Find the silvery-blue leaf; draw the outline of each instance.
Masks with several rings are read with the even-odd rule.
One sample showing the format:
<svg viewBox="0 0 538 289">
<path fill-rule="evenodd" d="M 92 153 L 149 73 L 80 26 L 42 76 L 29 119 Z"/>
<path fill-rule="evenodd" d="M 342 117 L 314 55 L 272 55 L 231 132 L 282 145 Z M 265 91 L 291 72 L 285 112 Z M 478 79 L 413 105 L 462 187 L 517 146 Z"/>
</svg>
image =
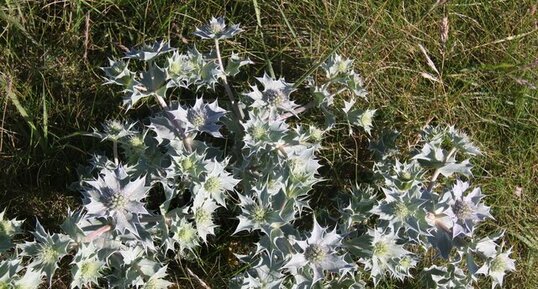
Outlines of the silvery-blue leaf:
<svg viewBox="0 0 538 289">
<path fill-rule="evenodd" d="M 115 60 L 109 59 L 109 67 L 103 67 L 101 68 L 105 73 L 107 81 L 106 80 L 105 84 L 114 84 L 123 86 L 127 87 L 133 80 L 134 73 L 131 72 L 128 68 L 128 62 L 121 60 Z"/>
<path fill-rule="evenodd" d="M 432 245 L 432 246 L 438 249 L 439 253 L 443 258 L 448 259 L 450 253 L 453 247 L 453 241 L 452 236 L 443 230 L 437 230 L 433 232 L 432 231 L 432 235 L 427 237 L 429 241 Z"/>
<path fill-rule="evenodd" d="M 366 99 L 366 97 L 368 93 L 364 87 L 363 85 L 364 85 L 362 77 L 358 74 L 357 73 L 354 73 L 350 74 L 347 80 L 346 85 L 354 94 L 356 96 L 361 97 Z"/>
<path fill-rule="evenodd" d="M 253 64 L 253 63 L 248 57 L 244 59 L 239 56 L 239 55 L 235 53 L 231 53 L 233 54 L 229 57 L 228 62 L 225 69 L 225 74 L 232 77 L 236 75 L 240 72 L 241 67 L 249 64 Z"/>
<path fill-rule="evenodd" d="M 447 136 L 450 142 L 457 148 L 461 151 L 469 155 L 473 156 L 480 155 L 481 153 L 478 147 L 474 145 L 466 134 L 460 131 L 455 129 L 454 126 L 450 126 L 449 128 L 448 126 Z"/>
<path fill-rule="evenodd" d="M 148 69 L 140 74 L 139 86 L 138 89 L 143 93 L 149 95 L 153 94 L 157 94 L 163 96 L 166 94 L 162 91 L 166 91 L 166 84 L 167 76 L 165 70 L 156 65 L 151 65 Z M 132 103 L 133 106 L 135 103 Z"/>
<path fill-rule="evenodd" d="M 9 287 L 13 279 L 15 279 L 16 273 L 22 269 L 20 265 L 21 260 L 17 259 L 8 259 L 0 261 L 0 288 L 11 288 Z"/>
<path fill-rule="evenodd" d="M 374 153 L 377 159 L 383 159 L 393 155 L 397 153 L 396 140 L 400 134 L 397 130 L 386 130 L 382 131 L 377 140 L 370 140 L 368 147 L 368 149 Z"/>
<path fill-rule="evenodd" d="M 440 168 L 439 167 L 439 171 L 443 176 L 448 177 L 456 173 L 461 174 L 467 176 L 472 176 L 472 174 L 471 170 L 473 166 L 470 163 L 468 159 L 467 159 L 457 163 L 448 163 Z"/>
<path fill-rule="evenodd" d="M 162 267 L 156 272 L 154 274 L 150 275 L 150 277 L 145 283 L 142 287 L 144 289 L 166 289 L 173 285 L 175 285 L 174 284 L 164 279 L 167 277 L 167 265 L 163 267 Z"/>
<path fill-rule="evenodd" d="M 28 268 L 22 277 L 21 277 L 17 279 L 13 280 L 13 288 L 30 289 L 37 289 L 41 283 L 42 276 L 42 272 L 38 271 L 37 271 L 33 268 Z"/>
<path fill-rule="evenodd" d="M 158 115 L 153 118 L 150 118 L 150 123 L 148 126 L 149 129 L 156 133 L 155 138 L 160 145 L 166 140 L 173 140 L 177 138 L 184 133 L 185 129 L 185 124 L 176 120 L 176 124 L 172 123 L 171 119 L 166 117 Z"/>
<path fill-rule="evenodd" d="M 61 227 L 63 230 L 73 241 L 78 242 L 82 241 L 85 237 L 84 231 L 78 225 L 80 221 L 84 218 L 84 214 L 83 210 L 72 211 L 68 209 L 67 217 L 62 224 Z"/>
<path fill-rule="evenodd" d="M 148 61 L 164 53 L 170 52 L 175 50 L 175 48 L 170 47 L 170 43 L 163 41 L 158 41 L 151 45 L 144 45 L 140 48 L 132 49 L 128 52 L 126 54 L 124 58 L 129 59 L 135 59 L 144 61 Z"/>
</svg>

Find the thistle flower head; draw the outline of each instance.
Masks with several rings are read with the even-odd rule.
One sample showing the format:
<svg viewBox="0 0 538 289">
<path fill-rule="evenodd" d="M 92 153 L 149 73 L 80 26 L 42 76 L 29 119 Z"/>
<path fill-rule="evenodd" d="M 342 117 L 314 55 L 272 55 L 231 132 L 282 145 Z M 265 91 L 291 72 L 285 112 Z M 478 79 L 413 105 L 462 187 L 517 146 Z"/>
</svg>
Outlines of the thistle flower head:
<svg viewBox="0 0 538 289">
<path fill-rule="evenodd" d="M 469 187 L 469 183 L 458 180 L 452 189 L 443 196 L 442 202 L 449 206 L 445 213 L 452 221 L 453 225 L 452 232 L 453 238 L 461 234 L 469 236 L 473 233 L 475 224 L 486 219 L 492 217 L 489 211 L 489 207 L 485 206 L 481 201 L 483 197 L 479 188 L 475 188 L 465 196 L 463 194 Z"/>
<path fill-rule="evenodd" d="M 231 174 L 225 171 L 228 160 L 220 162 L 213 160 L 206 162 L 205 169 L 207 173 L 202 182 L 195 185 L 194 191 L 197 196 L 194 198 L 202 198 L 200 199 L 210 198 L 216 201 L 220 206 L 225 206 L 225 191 L 232 191 L 239 182 L 239 180 L 234 178 Z"/>
<path fill-rule="evenodd" d="M 251 106 L 252 107 L 257 108 L 268 107 L 274 110 L 288 111 L 293 111 L 297 106 L 294 102 L 290 100 L 290 94 L 296 90 L 291 83 L 287 83 L 282 79 L 274 80 L 266 74 L 262 77 L 257 79 L 263 86 L 265 90 L 260 91 L 257 86 L 252 86 L 253 91 L 245 95 L 249 96 L 254 101 Z"/>
<path fill-rule="evenodd" d="M 103 140 L 118 141 L 123 138 L 133 135 L 135 132 L 133 129 L 136 123 L 129 123 L 124 121 L 116 120 L 107 120 L 103 125 L 103 133 L 96 130 L 91 135 L 97 137 Z"/>
<path fill-rule="evenodd" d="M 213 17 L 208 24 L 206 24 L 199 28 L 196 28 L 194 35 L 198 36 L 203 39 L 225 39 L 230 38 L 243 31 L 244 30 L 240 29 L 238 24 L 229 26 L 225 24 L 224 17 L 219 17 L 217 18 Z"/>
<path fill-rule="evenodd" d="M 353 61 L 350 59 L 346 59 L 338 54 L 332 54 L 325 63 L 321 65 L 321 68 L 325 70 L 326 74 L 326 77 L 330 79 L 341 75 L 350 73 L 353 69 Z"/>
<path fill-rule="evenodd" d="M 515 271 L 515 263 L 513 258 L 512 260 L 509 256 L 511 253 L 511 249 L 506 252 L 500 253 L 491 260 L 489 266 L 490 270 L 489 270 L 488 274 L 493 280 L 492 288 L 496 287 L 497 283 L 501 288 L 503 282 L 504 276 L 507 272 L 511 271 Z"/>
<path fill-rule="evenodd" d="M 2 252 L 10 249 L 13 245 L 11 241 L 14 235 L 21 232 L 21 228 L 22 222 L 15 219 L 5 219 L 5 210 L 0 213 L 0 252 Z"/>
<path fill-rule="evenodd" d="M 299 247 L 298 253 L 293 254 L 291 258 L 284 266 L 284 268 L 300 271 L 305 268 L 305 265 L 313 271 L 313 274 L 312 285 L 324 278 L 324 271 L 335 272 L 340 272 L 353 266 L 347 262 L 342 258 L 344 257 L 337 254 L 337 250 L 341 247 L 341 243 L 342 237 L 336 233 L 335 229 L 330 232 L 326 232 L 326 228 L 322 228 L 314 217 L 314 225 L 310 237 L 303 241 L 295 241 L 295 244 Z"/>
<path fill-rule="evenodd" d="M 245 145 L 245 147 L 250 149 L 252 153 L 254 153 L 267 148 L 267 147 L 275 144 L 286 136 L 286 132 L 288 131 L 288 125 L 283 121 L 269 118 L 268 113 L 254 113 L 250 112 L 248 121 L 242 123 L 246 133 L 243 138 Z"/>
<path fill-rule="evenodd" d="M 139 178 L 131 182 L 123 166 L 119 166 L 113 170 L 103 169 L 96 180 L 85 182 L 91 187 L 83 191 L 84 198 L 83 202 L 87 212 L 87 217 L 94 218 L 102 217 L 112 219 L 115 229 L 123 233 L 127 230 L 136 235 L 138 234 L 137 224 L 139 215 L 148 215 L 149 213 L 145 208 L 141 200 L 145 198 L 149 188 L 145 186 L 145 177 Z"/>
<path fill-rule="evenodd" d="M 186 132 L 205 132 L 215 137 L 223 137 L 219 130 L 221 126 L 217 124 L 220 118 L 225 115 L 226 111 L 219 107 L 216 100 L 212 103 L 205 103 L 201 98 L 197 98 L 194 106 L 185 110 L 181 105 L 177 110 L 172 111 L 176 119 L 183 123 L 186 127 Z"/>
<path fill-rule="evenodd" d="M 45 273 L 49 282 L 51 282 L 53 274 L 58 267 L 57 262 L 67 254 L 67 248 L 71 242 L 68 236 L 56 233 L 52 235 L 45 231 L 38 220 L 36 223 L 36 230 L 33 234 L 36 241 L 25 243 L 19 246 L 22 248 L 21 256 L 28 256 L 33 258 L 32 262 L 27 266 L 36 270 L 37 271 Z"/>
<path fill-rule="evenodd" d="M 81 288 L 84 286 L 90 287 L 93 284 L 98 284 L 98 280 L 102 275 L 103 268 L 105 264 L 98 257 L 97 252 L 97 248 L 91 243 L 86 244 L 82 243 L 81 247 L 79 249 L 76 254 L 72 263 L 74 265 L 71 271 L 73 277 L 71 285 L 73 288 L 77 287 Z"/>
<path fill-rule="evenodd" d="M 207 235 L 211 234 L 212 236 L 214 233 L 214 229 L 218 226 L 214 224 L 212 215 L 218 206 L 213 200 L 209 199 L 204 199 L 201 201 L 195 199 L 194 203 L 192 208 L 197 231 L 201 239 L 205 242 L 207 241 Z"/>
<path fill-rule="evenodd" d="M 397 243 L 399 237 L 392 231 L 386 230 L 382 228 L 368 230 L 368 234 L 371 238 L 372 258 L 362 259 L 360 260 L 364 263 L 366 269 L 371 270 L 371 275 L 374 280 L 374 284 L 377 284 L 382 276 L 388 273 L 402 279 L 403 277 L 402 273 L 408 272 L 402 266 L 407 264 L 408 261 L 412 263 L 412 261 L 404 258 L 409 257 L 410 252 L 404 249 L 403 246 Z"/>
<path fill-rule="evenodd" d="M 239 223 L 234 233 L 246 230 L 250 231 L 259 229 L 268 236 L 270 233 L 273 228 L 280 227 L 284 222 L 278 211 L 273 209 L 273 207 L 278 207 L 280 204 L 278 200 L 283 199 L 281 195 L 277 197 L 271 195 L 265 187 L 264 189 L 254 189 L 253 196 L 245 196 L 241 194 L 238 194 L 240 201 L 239 207 L 241 208 L 241 213 L 238 217 Z"/>
</svg>

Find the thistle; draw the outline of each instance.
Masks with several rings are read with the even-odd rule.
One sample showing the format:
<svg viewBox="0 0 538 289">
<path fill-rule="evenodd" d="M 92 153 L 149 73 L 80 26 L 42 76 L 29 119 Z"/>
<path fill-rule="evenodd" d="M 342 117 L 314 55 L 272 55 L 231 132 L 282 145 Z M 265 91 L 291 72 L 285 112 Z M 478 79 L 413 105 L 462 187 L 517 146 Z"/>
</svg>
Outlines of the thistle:
<svg viewBox="0 0 538 289">
<path fill-rule="evenodd" d="M 251 107 L 256 108 L 268 107 L 274 113 L 279 113 L 282 111 L 291 112 L 299 106 L 294 101 L 290 100 L 290 94 L 296 90 L 291 83 L 287 83 L 282 79 L 274 80 L 265 73 L 264 76 L 256 79 L 263 85 L 264 89 L 260 91 L 257 86 L 251 86 L 253 91 L 245 94 L 253 100 Z"/>
<path fill-rule="evenodd" d="M 219 18 L 212 17 L 209 23 L 204 25 L 199 28 L 196 28 L 196 30 L 193 34 L 203 39 L 224 39 L 231 38 L 243 30 L 239 28 L 239 25 L 234 25 L 228 26 L 226 25 L 223 17 L 217 17 Z"/>
<path fill-rule="evenodd" d="M 312 285 L 324 278 L 324 271 L 335 272 L 341 272 L 352 267 L 352 265 L 346 262 L 342 256 L 337 254 L 337 250 L 342 246 L 341 241 L 342 237 L 337 234 L 335 229 L 330 232 L 326 232 L 326 228 L 322 228 L 314 217 L 314 222 L 310 237 L 306 240 L 293 242 L 297 245 L 299 252 L 293 254 L 288 262 L 283 267 L 292 270 L 301 275 L 305 267 L 312 269 Z"/>
<path fill-rule="evenodd" d="M 452 236 L 453 238 L 459 235 L 465 235 L 469 236 L 473 233 L 475 224 L 488 218 L 492 218 L 488 207 L 481 203 L 483 196 L 479 188 L 476 188 L 464 197 L 463 193 L 469 188 L 469 183 L 460 181 L 458 180 L 450 192 L 446 192 L 441 202 L 446 204 L 448 208 L 444 213 L 451 219 L 453 224 L 452 229 Z"/>
<path fill-rule="evenodd" d="M 92 181 L 85 181 L 90 187 L 83 191 L 84 198 L 83 202 L 89 218 L 104 218 L 110 221 L 116 231 L 117 230 L 123 234 L 126 230 L 138 236 L 138 229 L 136 224 L 139 223 L 139 215 L 150 215 L 141 201 L 147 196 L 147 192 L 149 188 L 145 186 L 145 177 L 139 178 L 131 182 L 123 166 L 120 166 L 113 170 L 102 170 L 99 177 Z"/>
<path fill-rule="evenodd" d="M 70 243 L 69 238 L 65 235 L 55 233 L 51 235 L 45 231 L 38 220 L 36 223 L 36 229 L 33 233 L 35 241 L 23 243 L 20 247 L 22 256 L 32 257 L 32 262 L 27 266 L 37 272 L 43 272 L 46 276 L 49 283 L 52 281 L 52 277 L 58 266 L 57 262 L 67 254 L 67 249 Z M 30 272 L 27 278 L 29 279 L 33 279 L 34 274 Z"/>
<path fill-rule="evenodd" d="M 97 249 L 93 244 L 89 244 L 85 244 L 78 250 L 76 255 L 72 263 L 74 265 L 71 271 L 73 277 L 71 285 L 72 288 L 78 287 L 80 288 L 84 287 L 92 286 L 92 284 L 98 284 L 98 279 L 103 276 L 101 272 L 103 271 L 105 263 L 98 258 Z"/>
<path fill-rule="evenodd" d="M 185 109 L 180 106 L 177 110 L 171 112 L 178 121 L 182 122 L 186 133 L 201 132 L 205 132 L 215 137 L 223 138 L 223 137 L 219 130 L 221 126 L 217 124 L 220 118 L 225 115 L 226 111 L 218 106 L 216 101 L 209 104 L 204 103 L 202 99 L 198 98 L 192 108 Z"/>
</svg>

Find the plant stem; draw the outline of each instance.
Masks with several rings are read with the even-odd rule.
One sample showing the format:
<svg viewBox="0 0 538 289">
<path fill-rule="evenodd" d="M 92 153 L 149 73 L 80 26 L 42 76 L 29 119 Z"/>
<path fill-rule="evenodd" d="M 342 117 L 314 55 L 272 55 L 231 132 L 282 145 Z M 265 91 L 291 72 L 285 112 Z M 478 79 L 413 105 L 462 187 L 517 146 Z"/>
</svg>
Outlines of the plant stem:
<svg viewBox="0 0 538 289">
<path fill-rule="evenodd" d="M 104 225 L 104 226 L 91 233 L 86 236 L 84 241 L 86 242 L 90 242 L 97 238 L 103 234 L 111 230 L 113 226 L 109 225 Z"/>
<path fill-rule="evenodd" d="M 117 140 L 114 140 L 113 143 L 113 148 L 114 162 L 117 167 L 119 165 L 118 148 L 118 144 Z"/>
<path fill-rule="evenodd" d="M 225 73 L 225 69 L 222 60 L 219 43 L 218 39 L 215 39 L 215 47 L 217 55 L 218 63 L 223 74 L 222 78 L 224 83 L 225 90 L 227 94 L 230 101 L 231 101 L 234 112 L 239 121 L 243 120 L 244 119 L 244 115 L 242 111 L 240 109 L 231 89 L 231 88 L 227 80 L 227 77 Z"/>
</svg>

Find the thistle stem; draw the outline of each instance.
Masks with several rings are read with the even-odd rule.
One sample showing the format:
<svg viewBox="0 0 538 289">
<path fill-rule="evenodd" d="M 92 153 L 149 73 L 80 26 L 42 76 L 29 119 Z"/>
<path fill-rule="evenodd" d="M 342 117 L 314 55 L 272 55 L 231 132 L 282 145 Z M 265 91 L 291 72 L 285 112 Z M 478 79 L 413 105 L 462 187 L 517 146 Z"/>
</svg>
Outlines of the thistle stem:
<svg viewBox="0 0 538 289">
<path fill-rule="evenodd" d="M 109 225 L 104 225 L 104 226 L 89 234 L 85 237 L 84 241 L 86 242 L 90 242 L 97 238 L 103 234 L 111 230 L 113 226 Z"/>
<path fill-rule="evenodd" d="M 118 147 L 118 143 L 115 139 L 113 142 L 113 148 L 114 162 L 117 167 L 119 164 Z"/>
<path fill-rule="evenodd" d="M 233 109 L 239 121 L 243 120 L 244 119 L 244 115 L 242 111 L 240 109 L 229 84 L 225 73 L 225 69 L 223 64 L 221 55 L 220 51 L 219 40 L 215 38 L 214 43 L 215 41 L 215 47 L 219 66 L 223 74 L 223 77 L 222 77 L 226 93 L 227 93 L 228 97 L 232 104 Z"/>
</svg>

